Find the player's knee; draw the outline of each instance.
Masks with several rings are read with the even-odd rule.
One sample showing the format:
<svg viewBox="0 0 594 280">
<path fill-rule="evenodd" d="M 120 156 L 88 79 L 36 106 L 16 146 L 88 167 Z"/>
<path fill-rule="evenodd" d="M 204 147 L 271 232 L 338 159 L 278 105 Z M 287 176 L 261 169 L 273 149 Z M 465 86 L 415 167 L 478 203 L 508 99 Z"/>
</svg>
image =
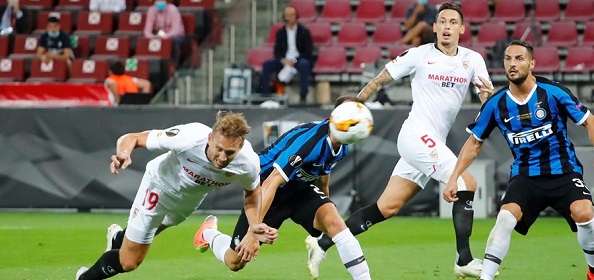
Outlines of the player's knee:
<svg viewBox="0 0 594 280">
<path fill-rule="evenodd" d="M 237 272 L 244 268 L 245 267 L 247 263 L 245 262 L 241 262 L 241 261 L 239 262 L 227 263 L 228 268 L 232 271 Z"/>
<path fill-rule="evenodd" d="M 142 262 L 142 260 L 131 259 L 125 260 L 127 259 L 121 259 L 120 262 L 124 271 L 127 272 L 132 271 L 138 268 Z"/>
<path fill-rule="evenodd" d="M 574 209 L 572 209 L 571 215 L 573 220 L 578 223 L 585 223 L 592 220 L 594 216 L 591 207 L 577 207 Z"/>
<path fill-rule="evenodd" d="M 377 204 L 379 209 L 383 216 L 387 218 L 390 217 L 394 216 L 399 213 L 400 209 L 404 206 L 405 201 L 398 200 L 388 201 L 382 201 L 378 200 Z"/>
<path fill-rule="evenodd" d="M 462 182 L 465 186 L 465 189 L 468 191 L 474 192 L 477 190 L 478 186 L 477 181 L 471 176 L 467 176 L 467 178 L 463 178 Z M 457 188 L 460 190 L 461 185 Z"/>
</svg>

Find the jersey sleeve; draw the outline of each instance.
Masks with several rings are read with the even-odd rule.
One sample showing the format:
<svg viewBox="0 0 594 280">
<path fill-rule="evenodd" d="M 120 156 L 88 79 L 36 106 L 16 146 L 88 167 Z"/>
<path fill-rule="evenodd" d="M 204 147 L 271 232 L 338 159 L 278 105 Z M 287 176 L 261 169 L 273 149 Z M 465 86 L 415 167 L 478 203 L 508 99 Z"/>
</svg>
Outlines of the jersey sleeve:
<svg viewBox="0 0 594 280">
<path fill-rule="evenodd" d="M 420 52 L 418 48 L 411 48 L 399 55 L 391 61 L 386 64 L 385 67 L 390 74 L 394 80 L 410 75 L 416 71 L 416 66 L 419 60 Z"/>
<path fill-rule="evenodd" d="M 465 129 L 471 134 L 479 141 L 483 141 L 488 138 L 490 134 L 497 125 L 495 117 L 495 109 L 497 104 L 492 100 L 489 102 L 485 103 L 479 112 L 474 122 Z"/>
<path fill-rule="evenodd" d="M 560 106 L 559 106 L 561 110 L 566 112 L 568 116 L 572 121 L 578 125 L 582 125 L 590 114 L 590 112 L 587 107 L 582 104 L 569 90 L 559 90 L 554 95 L 556 99 Z"/>
<path fill-rule="evenodd" d="M 486 64 L 484 59 L 479 53 L 473 52 L 473 57 L 472 61 L 473 65 L 473 74 L 472 81 L 473 85 L 476 84 L 482 84 L 481 80 L 478 78 L 481 77 L 487 80 L 492 83 L 491 80 L 490 76 L 487 70 Z M 480 91 L 476 86 L 475 89 L 475 93 L 479 93 Z"/>
<path fill-rule="evenodd" d="M 146 146 L 148 150 L 171 151 L 177 154 L 195 145 L 202 138 L 206 139 L 211 130 L 209 127 L 199 123 L 192 123 L 188 124 L 175 126 L 162 130 L 154 130 L 150 131 L 147 140 Z"/>
</svg>

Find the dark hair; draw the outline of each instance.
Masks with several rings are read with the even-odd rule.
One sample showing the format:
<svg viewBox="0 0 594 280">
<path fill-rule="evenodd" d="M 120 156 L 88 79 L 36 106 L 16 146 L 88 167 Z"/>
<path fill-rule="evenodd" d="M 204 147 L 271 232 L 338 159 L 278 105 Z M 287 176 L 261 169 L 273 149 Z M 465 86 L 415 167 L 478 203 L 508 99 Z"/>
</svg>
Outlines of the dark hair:
<svg viewBox="0 0 594 280">
<path fill-rule="evenodd" d="M 447 2 L 443 2 L 445 3 L 440 4 L 436 18 L 442 11 L 448 9 L 456 11 L 460 16 L 462 22 L 464 22 L 464 17 L 461 8 L 458 4 Z"/>
<path fill-rule="evenodd" d="M 528 42 L 521 40 L 513 40 L 507 45 L 506 49 L 511 46 L 514 45 L 522 46 L 523 47 L 527 50 L 531 57 L 533 57 L 533 48 Z"/>
<path fill-rule="evenodd" d="M 125 72 L 125 68 L 124 64 L 120 61 L 114 61 L 110 66 L 110 68 L 109 68 L 112 73 L 116 75 L 123 75 Z"/>
<path fill-rule="evenodd" d="M 342 103 L 349 102 L 355 102 L 364 103 L 362 100 L 355 96 L 349 95 L 346 95 L 338 97 L 335 103 L 335 108 L 342 104 Z"/>
<path fill-rule="evenodd" d="M 58 25 L 60 20 L 59 18 L 55 16 L 50 16 L 52 17 L 49 17 L 47 22 L 50 23 L 58 23 Z"/>
</svg>

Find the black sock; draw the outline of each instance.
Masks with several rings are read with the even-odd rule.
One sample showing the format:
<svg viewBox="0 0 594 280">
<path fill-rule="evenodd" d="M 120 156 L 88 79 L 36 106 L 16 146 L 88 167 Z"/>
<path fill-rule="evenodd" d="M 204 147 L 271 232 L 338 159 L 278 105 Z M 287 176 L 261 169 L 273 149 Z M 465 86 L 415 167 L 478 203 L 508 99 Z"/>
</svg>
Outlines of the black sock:
<svg viewBox="0 0 594 280">
<path fill-rule="evenodd" d="M 82 274 L 78 280 L 92 280 L 105 279 L 124 272 L 120 262 L 119 255 L 119 249 L 106 251 L 88 271 Z"/>
<path fill-rule="evenodd" d="M 594 273 L 594 267 L 589 266 L 589 269 L 590 273 Z"/>
<path fill-rule="evenodd" d="M 346 220 L 346 224 L 349 229 L 353 235 L 357 235 L 368 230 L 372 225 L 376 224 L 385 220 L 386 219 L 382 214 L 378 208 L 377 203 L 373 203 L 359 210 L 354 213 Z M 321 239 L 317 241 L 321 248 L 326 251 L 334 244 L 331 238 L 324 234 Z"/>
<path fill-rule="evenodd" d="M 112 242 L 112 249 L 120 249 L 122 245 L 126 230 L 126 228 L 116 234 Z"/>
<path fill-rule="evenodd" d="M 474 192 L 466 191 L 458 191 L 457 194 L 458 200 L 454 202 L 452 212 L 454 226 L 456 239 L 456 246 L 459 257 L 457 261 L 457 265 L 463 266 L 474 260 L 470 249 L 469 238 L 471 236 L 473 223 L 473 216 L 474 212 L 472 206 L 474 196 Z"/>
</svg>

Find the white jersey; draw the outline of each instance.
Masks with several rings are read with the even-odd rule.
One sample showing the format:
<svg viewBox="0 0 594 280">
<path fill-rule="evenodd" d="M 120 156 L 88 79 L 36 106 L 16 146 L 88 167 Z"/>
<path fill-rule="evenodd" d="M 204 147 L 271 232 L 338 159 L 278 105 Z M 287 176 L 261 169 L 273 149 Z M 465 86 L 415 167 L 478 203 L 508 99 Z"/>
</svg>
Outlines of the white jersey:
<svg viewBox="0 0 594 280">
<path fill-rule="evenodd" d="M 152 130 L 148 136 L 146 146 L 148 150 L 157 150 L 166 152 L 147 163 L 146 172 L 150 179 L 151 186 L 160 189 L 173 198 L 201 197 L 213 190 L 234 183 L 238 183 L 246 190 L 254 190 L 259 184 L 259 157 L 254 151 L 249 141 L 245 140 L 242 148 L 236 157 L 223 169 L 216 168 L 208 159 L 206 153 L 208 138 L 211 128 L 200 123 L 190 123 L 172 127 L 165 130 Z"/>
<path fill-rule="evenodd" d="M 408 117 L 403 126 L 428 129 L 437 133 L 444 141 L 460 109 L 470 84 L 475 83 L 482 84 L 478 77 L 480 76 L 490 81 L 485 62 L 480 54 L 472 50 L 462 47 L 458 47 L 458 53 L 454 56 L 444 55 L 433 42 L 408 50 L 384 66 L 395 80 L 410 75 L 411 81 L 413 105 Z"/>
</svg>

